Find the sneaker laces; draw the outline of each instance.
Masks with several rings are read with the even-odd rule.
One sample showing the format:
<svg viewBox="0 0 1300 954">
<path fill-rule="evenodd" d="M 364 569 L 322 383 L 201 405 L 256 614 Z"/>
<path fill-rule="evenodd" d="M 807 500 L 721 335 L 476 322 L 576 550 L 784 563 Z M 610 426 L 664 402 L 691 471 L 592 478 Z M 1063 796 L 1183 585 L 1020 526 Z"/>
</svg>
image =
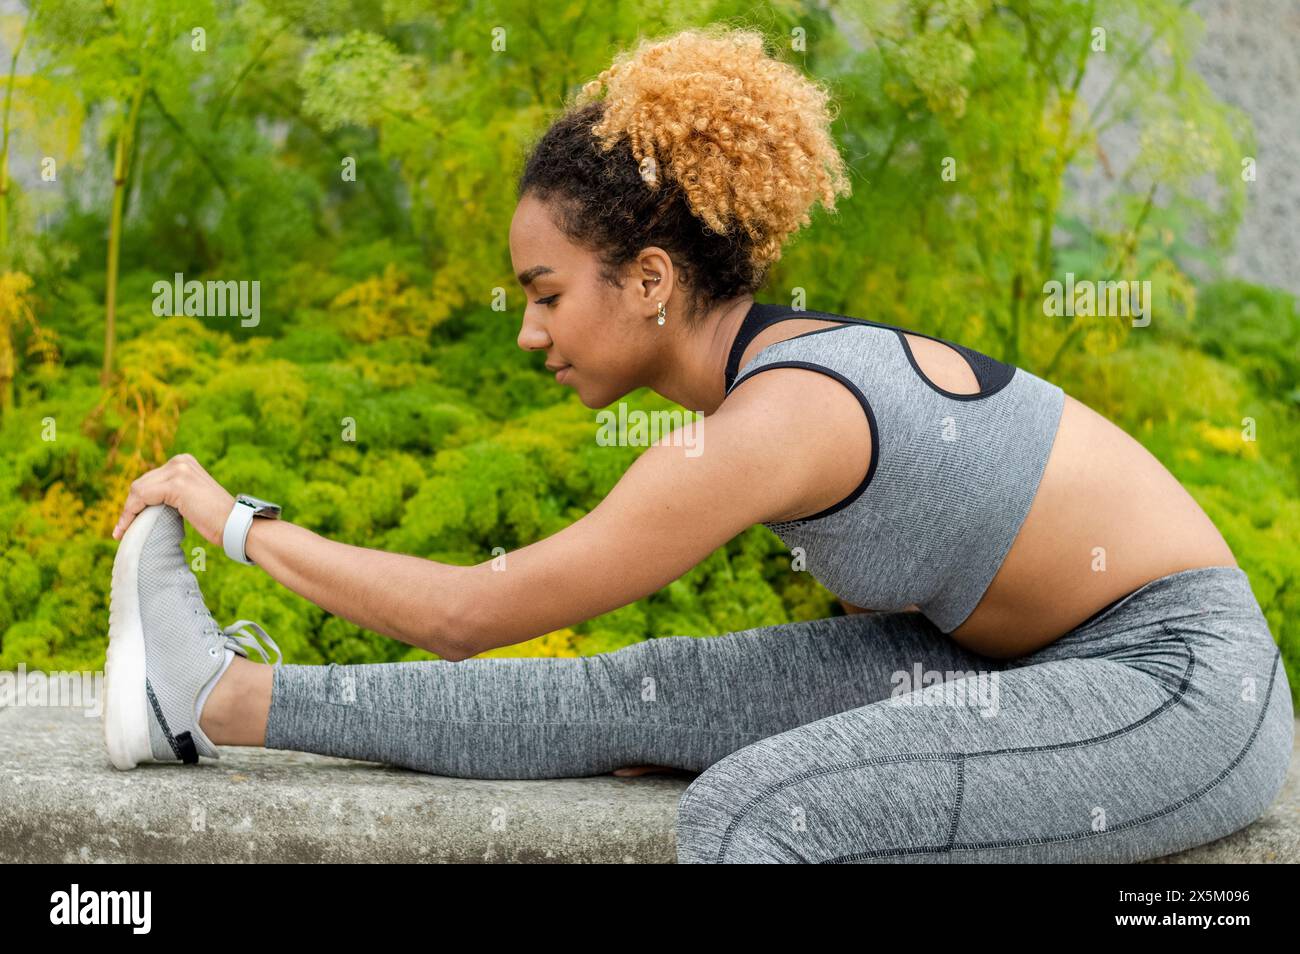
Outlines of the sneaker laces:
<svg viewBox="0 0 1300 954">
<path fill-rule="evenodd" d="M 268 655 L 255 636 L 246 632 L 245 627 L 251 627 L 274 651 L 277 657 L 275 667 L 282 664 L 283 653 L 273 639 L 255 622 L 242 619 L 225 627 L 220 627 L 208 608 L 195 579 L 191 574 L 187 582 L 185 591 L 191 602 L 193 615 L 202 617 L 204 635 L 209 637 L 214 648 L 227 648 L 247 659 L 246 649 L 254 649 L 260 654 L 264 662 L 271 663 Z"/>
<path fill-rule="evenodd" d="M 224 628 L 222 632 L 227 639 L 226 646 L 232 650 L 247 657 L 247 653 L 240 653 L 239 646 L 254 649 L 261 655 L 264 662 L 276 666 L 280 666 L 282 662 L 282 653 L 275 641 L 255 622 L 241 619 Z M 272 664 L 265 650 L 258 642 L 258 636 L 269 644 L 276 654 L 276 661 Z M 247 633 L 243 629 L 246 625 L 256 631 L 257 636 Z"/>
</svg>

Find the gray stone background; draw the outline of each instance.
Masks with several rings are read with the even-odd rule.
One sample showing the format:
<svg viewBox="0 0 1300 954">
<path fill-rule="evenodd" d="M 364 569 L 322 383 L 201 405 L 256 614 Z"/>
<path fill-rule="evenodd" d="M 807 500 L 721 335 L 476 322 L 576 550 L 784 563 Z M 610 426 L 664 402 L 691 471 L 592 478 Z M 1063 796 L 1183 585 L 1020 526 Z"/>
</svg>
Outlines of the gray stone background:
<svg viewBox="0 0 1300 954">
<path fill-rule="evenodd" d="M 1191 62 L 1216 98 L 1244 112 L 1254 125 L 1257 180 L 1247 186 L 1246 205 L 1231 253 L 1217 264 L 1225 274 L 1300 294 L 1300 231 L 1293 222 L 1300 216 L 1300 50 L 1300 0 L 1193 0 L 1189 6 L 1205 25 Z M 1097 205 L 1116 187 L 1102 170 L 1079 165 L 1066 171 L 1065 186 L 1075 206 Z M 1125 168 L 1136 152 L 1135 140 L 1142 130 L 1118 123 L 1101 134 L 1099 144 L 1118 170 Z M 1080 90 L 1080 108 L 1094 107 L 1107 87 L 1110 74 L 1105 59 L 1092 60 Z M 849 37 L 849 45 L 861 48 L 868 41 L 861 33 L 859 19 L 846 15 L 850 5 L 842 0 L 821 0 L 822 6 Z M 1211 278 L 1200 262 L 1185 262 L 1180 264 L 1195 278 Z"/>
<path fill-rule="evenodd" d="M 1233 252 L 1226 262 L 1228 270 L 1238 276 L 1300 294 L 1300 173 L 1296 160 L 1300 159 L 1300 0 L 1200 0 L 1191 5 L 1207 24 L 1202 44 L 1194 64 L 1218 97 L 1248 113 L 1254 122 L 1257 141 L 1258 173 Z"/>
<path fill-rule="evenodd" d="M 1233 250 L 1221 264 L 1226 274 L 1300 294 L 1300 169 L 1296 160 L 1300 159 L 1300 0 L 1194 0 L 1190 8 L 1204 20 L 1204 31 L 1191 63 L 1218 99 L 1247 113 L 1255 128 L 1256 181 L 1247 185 L 1247 202 Z M 1101 146 L 1123 166 L 1134 150 L 1133 143 L 1138 130 L 1120 124 L 1102 134 Z M 1069 187 L 1085 201 L 1106 194 L 1110 184 L 1095 170 L 1085 175 L 1074 171 L 1066 177 Z M 1094 103 L 1106 85 L 1105 70 L 1090 70 L 1080 92 L 1085 102 Z M 1201 270 L 1190 262 L 1189 272 L 1199 275 Z"/>
</svg>

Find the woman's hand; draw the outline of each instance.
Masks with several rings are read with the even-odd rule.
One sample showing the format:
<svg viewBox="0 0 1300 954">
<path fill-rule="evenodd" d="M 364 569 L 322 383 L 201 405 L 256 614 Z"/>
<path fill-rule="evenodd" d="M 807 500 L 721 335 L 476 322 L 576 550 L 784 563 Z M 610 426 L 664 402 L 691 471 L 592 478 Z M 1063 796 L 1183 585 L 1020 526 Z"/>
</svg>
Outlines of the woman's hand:
<svg viewBox="0 0 1300 954">
<path fill-rule="evenodd" d="M 113 539 L 120 539 L 136 515 L 149 505 L 166 504 L 176 509 L 210 544 L 221 547 L 225 524 L 234 506 L 235 498 L 217 483 L 191 454 L 183 453 L 171 458 L 163 465 L 145 473 L 133 482 L 120 519 L 113 531 Z"/>
<path fill-rule="evenodd" d="M 613 770 L 612 774 L 616 776 L 632 777 L 655 772 L 676 772 L 680 770 L 671 767 L 657 766 L 638 766 L 636 767 L 626 767 Z"/>
</svg>

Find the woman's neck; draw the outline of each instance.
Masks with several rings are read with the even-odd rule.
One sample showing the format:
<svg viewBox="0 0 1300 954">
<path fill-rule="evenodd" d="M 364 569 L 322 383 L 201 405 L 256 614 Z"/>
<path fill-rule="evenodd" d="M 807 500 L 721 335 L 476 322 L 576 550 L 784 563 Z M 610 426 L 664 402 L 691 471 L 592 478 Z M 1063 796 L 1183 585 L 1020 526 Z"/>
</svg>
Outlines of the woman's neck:
<svg viewBox="0 0 1300 954">
<path fill-rule="evenodd" d="M 711 414 L 720 406 L 725 396 L 725 381 L 728 359 L 742 325 L 754 302 L 753 296 L 748 294 L 718 306 L 707 314 L 697 330 L 688 332 L 683 325 L 673 334 L 661 356 L 660 373 L 647 385 L 664 397 L 681 405 L 688 410 Z"/>
</svg>

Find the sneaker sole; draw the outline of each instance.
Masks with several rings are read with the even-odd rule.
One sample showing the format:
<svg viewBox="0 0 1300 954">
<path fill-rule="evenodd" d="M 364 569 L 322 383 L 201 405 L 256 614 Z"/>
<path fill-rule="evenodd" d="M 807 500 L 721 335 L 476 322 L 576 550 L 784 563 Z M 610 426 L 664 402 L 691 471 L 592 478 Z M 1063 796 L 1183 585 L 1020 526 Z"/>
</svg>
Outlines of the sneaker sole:
<svg viewBox="0 0 1300 954">
<path fill-rule="evenodd" d="M 106 654 L 104 683 L 105 705 L 103 720 L 104 739 L 110 760 L 118 770 L 129 770 L 146 761 L 155 761 L 150 740 L 146 677 L 145 648 L 139 602 L 138 578 L 140 559 L 144 543 L 156 523 L 163 506 L 154 505 L 146 508 L 134 518 L 122 537 L 114 560 L 109 613 L 109 643 Z"/>
</svg>

